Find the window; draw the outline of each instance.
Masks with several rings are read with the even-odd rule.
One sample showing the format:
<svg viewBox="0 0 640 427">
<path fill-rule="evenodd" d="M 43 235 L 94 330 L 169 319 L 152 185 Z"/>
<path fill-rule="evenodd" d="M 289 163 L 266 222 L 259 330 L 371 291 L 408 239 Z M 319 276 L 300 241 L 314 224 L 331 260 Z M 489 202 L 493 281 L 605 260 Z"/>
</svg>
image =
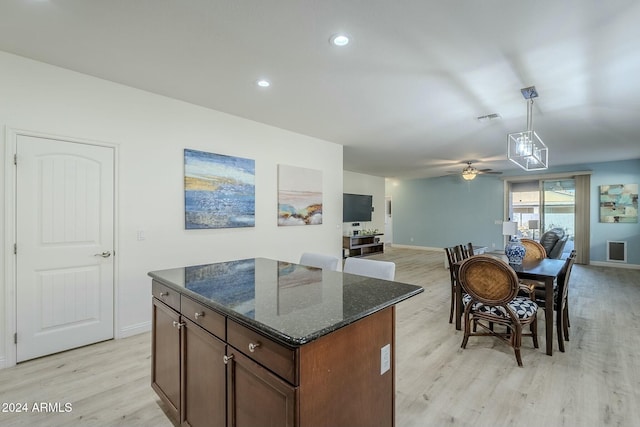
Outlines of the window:
<svg viewBox="0 0 640 427">
<path fill-rule="evenodd" d="M 575 180 L 571 178 L 549 180 L 535 180 L 509 183 L 509 218 L 518 223 L 518 229 L 521 237 L 538 240 L 543 233 L 554 228 L 561 228 L 571 242 L 575 233 Z M 565 249 L 570 249 L 572 245 Z"/>
</svg>

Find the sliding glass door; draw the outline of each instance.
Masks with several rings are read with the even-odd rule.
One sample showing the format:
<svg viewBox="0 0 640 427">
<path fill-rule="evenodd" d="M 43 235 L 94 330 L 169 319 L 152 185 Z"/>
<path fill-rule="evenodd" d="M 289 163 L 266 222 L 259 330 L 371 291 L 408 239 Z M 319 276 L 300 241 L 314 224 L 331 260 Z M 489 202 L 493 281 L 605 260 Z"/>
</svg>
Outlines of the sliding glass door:
<svg viewBox="0 0 640 427">
<path fill-rule="evenodd" d="M 541 235 L 545 232 L 552 229 L 561 229 L 568 238 L 563 252 L 569 252 L 573 247 L 573 242 L 575 234 L 575 180 L 571 178 L 562 178 L 564 179 L 523 181 L 509 183 L 509 197 L 508 208 L 510 220 L 518 223 L 518 230 L 521 237 L 539 240 Z"/>
<path fill-rule="evenodd" d="M 542 221 L 542 230 L 546 231 L 552 229 L 562 229 L 567 237 L 569 236 L 568 243 L 573 240 L 575 233 L 575 179 L 564 179 L 560 180 L 541 181 L 542 193 L 542 210 L 543 214 Z M 570 251 L 566 244 L 564 252 Z"/>
</svg>

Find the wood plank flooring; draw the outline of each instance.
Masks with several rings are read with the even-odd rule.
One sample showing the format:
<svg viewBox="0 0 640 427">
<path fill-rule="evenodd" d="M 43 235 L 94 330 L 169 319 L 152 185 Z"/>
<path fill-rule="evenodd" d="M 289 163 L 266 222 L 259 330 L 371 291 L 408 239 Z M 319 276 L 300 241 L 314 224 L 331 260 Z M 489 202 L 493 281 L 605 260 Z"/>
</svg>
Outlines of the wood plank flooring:
<svg viewBox="0 0 640 427">
<path fill-rule="evenodd" d="M 544 319 L 539 320 L 540 348 L 534 349 L 530 340 L 523 340 L 522 354 L 524 367 L 518 368 L 511 348 L 498 340 L 485 337 L 471 338 L 466 350 L 461 349 L 462 334 L 448 323 L 450 290 L 448 273 L 443 266 L 444 252 L 389 248 L 384 253 L 370 258 L 390 260 L 396 262 L 396 280 L 423 286 L 426 292 L 397 305 L 396 370 L 396 426 L 636 426 L 640 419 L 640 339 L 638 307 L 640 300 L 640 270 L 575 265 L 570 283 L 570 341 L 566 343 L 566 353 L 560 353 L 554 340 L 554 356 L 545 355 Z M 150 386 L 150 334 L 146 333 L 125 339 L 105 342 L 23 363 L 0 372 L 0 411 L 12 403 L 27 403 L 28 413 L 0 412 L 0 426 L 172 426 L 163 411 L 163 407 Z M 32 412 L 33 405 L 42 402 L 50 404 L 52 412 Z M 65 413 L 65 403 L 71 404 L 71 411 Z"/>
</svg>

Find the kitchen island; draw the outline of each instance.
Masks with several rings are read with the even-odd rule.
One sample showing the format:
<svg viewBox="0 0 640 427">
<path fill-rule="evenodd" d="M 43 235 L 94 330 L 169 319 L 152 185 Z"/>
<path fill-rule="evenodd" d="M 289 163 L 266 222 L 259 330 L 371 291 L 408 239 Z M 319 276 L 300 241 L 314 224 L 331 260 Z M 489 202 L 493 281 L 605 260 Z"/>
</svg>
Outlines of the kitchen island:
<svg viewBox="0 0 640 427">
<path fill-rule="evenodd" d="M 150 272 L 153 298 L 152 387 L 166 405 L 166 411 L 174 422 L 182 425 L 245 426 L 394 426 L 394 386 L 395 304 L 424 290 L 417 286 L 331 271 L 263 258 L 248 259 Z"/>
</svg>

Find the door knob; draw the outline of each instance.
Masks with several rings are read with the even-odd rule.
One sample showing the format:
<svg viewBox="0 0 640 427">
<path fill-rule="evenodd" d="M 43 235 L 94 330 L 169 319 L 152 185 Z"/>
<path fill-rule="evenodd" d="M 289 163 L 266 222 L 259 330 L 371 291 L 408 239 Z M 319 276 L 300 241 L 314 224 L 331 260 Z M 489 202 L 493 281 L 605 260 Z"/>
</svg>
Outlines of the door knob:
<svg viewBox="0 0 640 427">
<path fill-rule="evenodd" d="M 103 252 L 98 254 L 94 254 L 94 256 L 99 256 L 103 258 L 107 258 L 111 256 L 111 252 L 109 251 L 105 251 Z"/>
</svg>

